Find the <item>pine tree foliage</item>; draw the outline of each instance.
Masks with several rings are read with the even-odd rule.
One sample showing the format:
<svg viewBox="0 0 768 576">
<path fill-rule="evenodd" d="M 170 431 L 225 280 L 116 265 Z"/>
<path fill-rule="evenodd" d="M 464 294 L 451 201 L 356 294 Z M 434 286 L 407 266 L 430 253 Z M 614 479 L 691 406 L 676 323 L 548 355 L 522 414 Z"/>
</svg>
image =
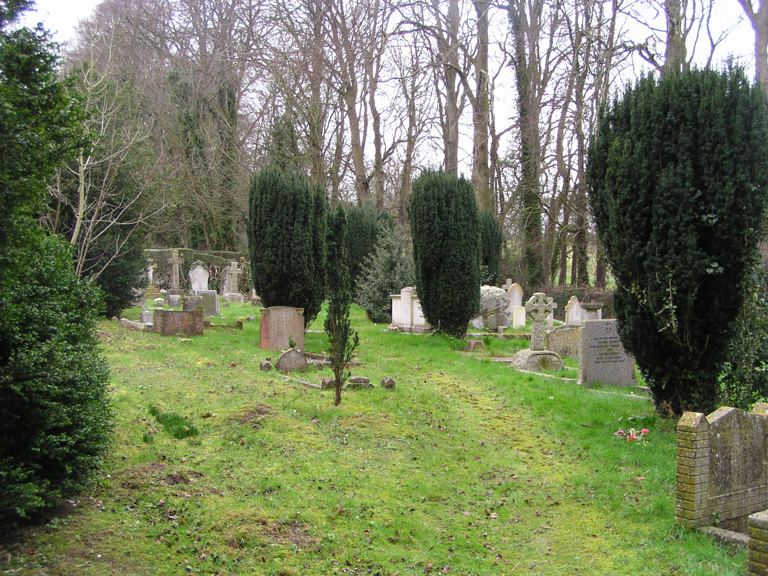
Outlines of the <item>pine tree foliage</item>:
<svg viewBox="0 0 768 576">
<path fill-rule="evenodd" d="M 321 190 L 312 186 L 306 176 L 298 172 L 286 172 L 272 166 L 264 169 L 254 178 L 250 191 L 249 249 L 254 286 L 265 306 L 290 306 L 304 309 L 305 326 L 309 326 L 319 313 L 325 294 L 324 262 L 325 238 L 326 200 Z"/>
<path fill-rule="evenodd" d="M 439 171 L 425 171 L 414 181 L 409 210 L 411 225 L 417 291 L 425 318 L 436 331 L 459 337 L 465 336 L 469 320 L 479 311 L 480 289 L 480 240 L 478 210 L 471 183 L 462 177 Z"/>
<path fill-rule="evenodd" d="M 347 242 L 348 225 L 344 209 L 341 205 L 337 205 L 336 209 L 329 214 L 326 245 L 326 282 L 328 294 L 328 307 L 324 327 L 329 340 L 330 348 L 329 357 L 335 380 L 335 406 L 341 403 L 341 389 L 349 374 L 347 367 L 359 342 L 358 333 L 351 328 L 349 311 L 352 300 L 346 250 Z"/>
<path fill-rule="evenodd" d="M 622 341 L 636 360 L 652 390 L 658 410 L 677 414 L 686 409 L 708 412 L 718 403 L 718 368 L 727 349 L 733 323 L 744 301 L 744 281 L 753 264 L 764 221 L 768 183 L 768 133 L 765 104 L 759 90 L 748 82 L 742 70 L 733 67 L 724 72 L 698 70 L 657 78 L 645 77 L 613 104 L 603 116 L 589 153 L 588 179 L 590 199 L 600 239 L 618 284 L 614 300 Z"/>
<path fill-rule="evenodd" d="M 348 226 L 347 242 L 348 264 L 353 293 L 358 287 L 364 263 L 374 250 L 382 231 L 393 226 L 391 215 L 372 206 L 365 206 L 347 205 L 345 209 Z"/>
<path fill-rule="evenodd" d="M 498 280 L 503 242 L 503 235 L 501 227 L 496 217 L 492 212 L 483 210 L 479 214 L 479 222 L 481 241 L 481 283 L 489 285 L 494 285 Z"/>
<path fill-rule="evenodd" d="M 370 319 L 375 323 L 390 323 L 392 316 L 392 303 L 390 295 L 399 293 L 404 287 L 415 285 L 415 275 L 413 257 L 406 250 L 404 238 L 398 230 L 391 228 L 383 231 L 380 235 L 374 251 L 365 262 L 361 273 L 361 277 L 357 287 L 355 301 L 365 309 Z"/>
</svg>

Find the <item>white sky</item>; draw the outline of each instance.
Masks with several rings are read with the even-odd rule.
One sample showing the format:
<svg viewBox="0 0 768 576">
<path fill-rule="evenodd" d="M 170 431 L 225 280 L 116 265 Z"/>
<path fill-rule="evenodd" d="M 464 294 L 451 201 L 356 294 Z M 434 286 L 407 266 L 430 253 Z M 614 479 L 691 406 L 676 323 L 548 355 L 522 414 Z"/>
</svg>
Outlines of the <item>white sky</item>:
<svg viewBox="0 0 768 576">
<path fill-rule="evenodd" d="M 42 21 L 45 27 L 53 34 L 55 41 L 62 43 L 73 40 L 75 35 L 75 28 L 78 22 L 90 15 L 101 0 L 35 0 L 35 11 L 30 10 L 24 15 L 23 20 L 26 25 L 33 26 Z"/>
</svg>

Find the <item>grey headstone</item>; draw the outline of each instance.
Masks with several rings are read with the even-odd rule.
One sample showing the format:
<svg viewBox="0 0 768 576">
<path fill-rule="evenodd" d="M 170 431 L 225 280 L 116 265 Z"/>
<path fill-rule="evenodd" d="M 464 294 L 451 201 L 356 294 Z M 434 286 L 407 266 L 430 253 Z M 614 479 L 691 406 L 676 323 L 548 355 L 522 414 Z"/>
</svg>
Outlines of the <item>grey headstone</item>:
<svg viewBox="0 0 768 576">
<path fill-rule="evenodd" d="M 145 324 L 154 322 L 153 321 L 153 314 L 151 310 L 142 310 L 140 319 L 141 323 Z"/>
<path fill-rule="evenodd" d="M 203 266 L 197 266 L 189 271 L 188 275 L 190 280 L 191 289 L 193 292 L 204 291 L 208 290 L 209 273 Z"/>
<path fill-rule="evenodd" d="M 260 370 L 263 371 L 269 371 L 273 369 L 273 366 L 271 362 L 267 361 L 261 361 L 260 366 Z"/>
<path fill-rule="evenodd" d="M 582 323 L 580 330 L 579 375 L 579 383 L 583 384 L 598 383 L 616 385 L 635 385 L 634 359 L 626 353 L 621 343 L 616 320 L 589 320 Z"/>
<path fill-rule="evenodd" d="M 531 340 L 530 350 L 546 350 L 546 327 L 549 317 L 557 306 L 551 297 L 547 297 L 544 293 L 538 292 L 533 295 L 528 301 L 525 306 L 526 312 L 532 317 Z"/>
<path fill-rule="evenodd" d="M 309 365 L 305 356 L 299 349 L 292 348 L 281 354 L 276 364 L 276 368 L 284 372 L 302 371 L 307 369 Z"/>
<path fill-rule="evenodd" d="M 371 388 L 372 386 L 369 378 L 358 376 L 354 376 L 349 378 L 348 383 L 348 388 Z"/>
<path fill-rule="evenodd" d="M 382 388 L 391 389 L 395 388 L 396 384 L 395 380 L 391 377 L 385 377 L 381 379 L 381 384 L 380 384 Z"/>
</svg>

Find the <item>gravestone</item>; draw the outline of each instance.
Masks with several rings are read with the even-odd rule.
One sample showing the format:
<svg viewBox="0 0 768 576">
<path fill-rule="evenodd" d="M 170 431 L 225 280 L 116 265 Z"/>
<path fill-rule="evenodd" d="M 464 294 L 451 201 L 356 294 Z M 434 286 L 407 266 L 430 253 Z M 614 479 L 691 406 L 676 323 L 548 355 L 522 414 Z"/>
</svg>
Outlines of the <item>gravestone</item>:
<svg viewBox="0 0 768 576">
<path fill-rule="evenodd" d="M 166 302 L 168 306 L 173 307 L 182 307 L 182 302 L 183 294 L 174 294 L 169 291 L 166 295 Z"/>
<path fill-rule="evenodd" d="M 530 315 L 532 320 L 531 337 L 531 346 L 529 350 L 522 350 L 515 355 L 512 365 L 520 369 L 533 371 L 546 370 L 558 371 L 563 369 L 562 360 L 558 354 L 546 349 L 546 325 L 549 317 L 557 306 L 551 297 L 547 297 L 544 293 L 539 292 L 534 294 L 525 305 L 526 312 Z"/>
<path fill-rule="evenodd" d="M 284 372 L 303 371 L 309 368 L 308 360 L 300 350 L 292 348 L 281 354 L 277 361 L 276 366 L 277 369 Z"/>
<path fill-rule="evenodd" d="M 582 323 L 580 330 L 579 363 L 579 383 L 587 385 L 593 383 L 629 386 L 635 384 L 635 366 L 634 359 L 625 352 L 620 340 L 616 320 L 589 320 Z"/>
<path fill-rule="evenodd" d="M 152 286 L 154 279 L 154 268 L 152 264 L 149 264 L 147 268 L 147 283 Z"/>
<path fill-rule="evenodd" d="M 512 308 L 523 305 L 523 288 L 517 283 L 513 283 L 515 284 L 511 284 L 507 291 L 507 294 L 510 300 L 510 305 Z"/>
<path fill-rule="evenodd" d="M 227 302 L 238 303 L 244 303 L 244 297 L 239 290 L 239 277 L 243 272 L 236 261 L 231 261 L 229 266 L 224 269 L 222 276 L 221 292 Z"/>
<path fill-rule="evenodd" d="M 291 347 L 289 341 L 292 337 L 295 342 L 295 347 L 302 352 L 304 351 L 304 324 L 303 309 L 283 306 L 261 309 L 260 328 L 260 346 L 262 350 L 280 350 Z"/>
<path fill-rule="evenodd" d="M 746 533 L 749 515 L 761 512 L 768 508 L 768 419 L 766 415 L 767 403 L 757 403 L 750 414 L 732 407 L 723 407 L 708 415 L 694 412 L 685 412 L 678 423 L 676 494 L 675 518 L 677 523 L 690 528 L 717 525 L 721 528 Z"/>
<path fill-rule="evenodd" d="M 565 307 L 565 324 L 571 326 L 580 326 L 585 319 L 585 312 L 580 303 L 577 296 L 572 295 Z"/>
<path fill-rule="evenodd" d="M 603 303 L 588 303 L 586 302 L 581 304 L 581 306 L 584 312 L 583 317 L 583 321 L 590 320 L 602 320 L 602 313 Z"/>
<path fill-rule="evenodd" d="M 166 336 L 170 336 L 182 333 L 188 336 L 203 334 L 204 323 L 203 322 L 204 315 L 203 310 L 185 311 L 174 311 L 155 309 L 153 317 L 153 331 Z"/>
<path fill-rule="evenodd" d="M 203 291 L 199 291 L 194 295 L 201 299 L 201 303 L 205 311 L 205 316 L 220 316 L 219 307 L 219 296 L 217 291 L 213 290 L 205 290 Z"/>
<path fill-rule="evenodd" d="M 173 250 L 171 256 L 168 260 L 168 263 L 171 264 L 171 269 L 170 288 L 176 290 L 180 288 L 179 282 L 180 280 L 180 266 L 183 261 L 177 250 Z"/>
<path fill-rule="evenodd" d="M 200 308 L 204 309 L 203 300 L 202 296 L 195 294 L 189 294 L 184 297 L 183 308 L 184 311 L 191 311 Z"/>
<path fill-rule="evenodd" d="M 151 310 L 142 310 L 141 312 L 140 319 L 141 323 L 145 324 L 152 323 L 153 321 L 153 314 Z"/>
<path fill-rule="evenodd" d="M 526 325 L 526 310 L 525 306 L 515 306 L 513 310 L 513 323 L 512 325 L 514 329 L 525 327 Z"/>
<path fill-rule="evenodd" d="M 511 316 L 508 312 L 509 304 L 509 298 L 507 294 L 503 289 L 493 286 L 483 286 L 479 289 L 481 293 L 480 302 L 481 315 L 470 320 L 473 327 L 479 329 L 486 328 L 494 331 L 511 325 Z"/>
<path fill-rule="evenodd" d="M 192 292 L 195 293 L 208 290 L 209 273 L 205 267 L 198 265 L 189 271 L 188 275 L 190 280 L 190 284 Z"/>
<path fill-rule="evenodd" d="M 406 287 L 401 290 L 400 294 L 389 295 L 392 300 L 392 325 L 406 332 L 422 333 L 428 331 L 430 327 L 424 316 L 416 291 L 416 287 Z"/>
<path fill-rule="evenodd" d="M 551 297 L 547 297 L 544 293 L 539 292 L 534 294 L 528 301 L 525 306 L 526 312 L 531 316 L 532 322 L 531 350 L 546 350 L 546 329 L 545 327 L 549 317 L 557 306 Z"/>
<path fill-rule="evenodd" d="M 580 337 L 579 339 L 580 328 L 576 326 L 559 326 L 548 331 L 547 338 L 547 349 L 557 353 L 561 356 L 567 356 L 573 358 L 578 358 L 580 346 Z"/>
</svg>

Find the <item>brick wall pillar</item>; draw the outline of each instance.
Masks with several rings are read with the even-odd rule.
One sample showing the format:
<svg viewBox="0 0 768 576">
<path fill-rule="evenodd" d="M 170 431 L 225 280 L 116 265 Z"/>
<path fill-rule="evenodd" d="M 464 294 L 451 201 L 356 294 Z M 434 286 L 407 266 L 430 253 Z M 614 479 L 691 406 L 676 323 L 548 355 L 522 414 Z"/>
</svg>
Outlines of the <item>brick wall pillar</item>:
<svg viewBox="0 0 768 576">
<path fill-rule="evenodd" d="M 703 413 L 685 412 L 678 424 L 676 491 L 676 499 L 675 514 L 676 523 L 691 528 L 712 524 L 707 503 L 709 487 L 709 423 Z"/>
</svg>

